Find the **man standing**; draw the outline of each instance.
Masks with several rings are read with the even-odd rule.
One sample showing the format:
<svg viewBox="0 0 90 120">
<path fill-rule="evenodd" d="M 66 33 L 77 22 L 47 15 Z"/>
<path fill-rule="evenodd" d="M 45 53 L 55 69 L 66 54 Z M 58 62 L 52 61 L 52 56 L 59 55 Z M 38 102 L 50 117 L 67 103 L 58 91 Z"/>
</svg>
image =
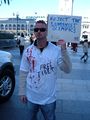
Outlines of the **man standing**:
<svg viewBox="0 0 90 120">
<path fill-rule="evenodd" d="M 19 47 L 21 57 L 22 55 L 24 50 L 25 42 L 24 34 L 22 32 L 20 37 L 19 39 L 20 41 Z"/>
<path fill-rule="evenodd" d="M 19 93 L 21 102 L 26 103 L 29 105 L 30 114 L 29 119 L 30 120 L 36 120 L 38 111 L 41 110 L 42 113 L 45 119 L 46 120 L 55 120 L 55 116 L 56 100 L 56 92 L 57 68 L 58 67 L 63 71 L 67 73 L 68 73 L 71 71 L 72 65 L 66 49 L 66 44 L 64 41 L 58 42 L 58 44 L 62 44 L 60 50 L 60 47 L 53 44 L 47 41 L 47 24 L 42 20 L 40 20 L 36 22 L 35 26 L 34 31 L 36 38 L 35 42 L 27 48 L 26 49 L 24 52 L 21 63 L 20 68 L 20 76 Z"/>
</svg>

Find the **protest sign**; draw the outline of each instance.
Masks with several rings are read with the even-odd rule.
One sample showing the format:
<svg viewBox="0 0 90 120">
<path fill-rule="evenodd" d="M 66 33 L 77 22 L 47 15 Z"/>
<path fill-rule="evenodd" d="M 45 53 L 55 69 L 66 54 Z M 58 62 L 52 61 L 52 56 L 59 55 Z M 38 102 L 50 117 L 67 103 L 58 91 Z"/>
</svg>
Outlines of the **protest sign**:
<svg viewBox="0 0 90 120">
<path fill-rule="evenodd" d="M 47 21 L 48 23 L 48 38 L 47 36 L 48 41 L 52 41 L 55 42 L 61 39 L 65 40 L 67 42 L 77 42 L 77 44 L 80 40 L 81 28 L 81 17 L 79 16 L 74 16 L 60 15 L 48 15 Z"/>
</svg>

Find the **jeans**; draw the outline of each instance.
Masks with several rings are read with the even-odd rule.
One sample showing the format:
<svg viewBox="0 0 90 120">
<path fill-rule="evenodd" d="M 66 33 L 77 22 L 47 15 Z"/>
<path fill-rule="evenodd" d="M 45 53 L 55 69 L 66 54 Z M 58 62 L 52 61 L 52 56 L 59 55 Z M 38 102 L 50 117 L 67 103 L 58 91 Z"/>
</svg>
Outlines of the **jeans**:
<svg viewBox="0 0 90 120">
<path fill-rule="evenodd" d="M 86 62 L 88 58 L 88 52 L 85 52 L 83 56 L 82 55 L 81 60 L 84 59 Z"/>
<path fill-rule="evenodd" d="M 24 50 L 24 46 L 22 45 L 19 46 L 20 52 L 21 57 L 22 55 Z"/>
<path fill-rule="evenodd" d="M 36 104 L 29 102 L 28 102 L 29 116 L 30 114 L 29 119 L 30 120 L 37 120 L 37 114 L 39 111 L 40 109 L 42 113 L 45 120 L 56 120 L 55 117 L 56 101 L 55 100 L 55 102 L 48 104 L 42 105 Z"/>
</svg>

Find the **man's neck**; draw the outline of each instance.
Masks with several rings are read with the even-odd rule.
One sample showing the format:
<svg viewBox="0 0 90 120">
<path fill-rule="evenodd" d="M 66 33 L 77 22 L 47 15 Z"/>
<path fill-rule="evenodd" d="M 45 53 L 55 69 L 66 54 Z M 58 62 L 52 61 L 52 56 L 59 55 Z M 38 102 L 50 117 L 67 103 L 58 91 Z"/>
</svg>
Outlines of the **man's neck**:
<svg viewBox="0 0 90 120">
<path fill-rule="evenodd" d="M 37 40 L 37 47 L 40 48 L 45 48 L 47 45 L 47 40 L 45 39 L 43 40 Z"/>
<path fill-rule="evenodd" d="M 48 41 L 46 40 L 39 43 L 41 44 L 38 44 L 37 39 L 34 43 L 34 45 L 38 48 L 43 50 L 48 44 Z"/>
</svg>

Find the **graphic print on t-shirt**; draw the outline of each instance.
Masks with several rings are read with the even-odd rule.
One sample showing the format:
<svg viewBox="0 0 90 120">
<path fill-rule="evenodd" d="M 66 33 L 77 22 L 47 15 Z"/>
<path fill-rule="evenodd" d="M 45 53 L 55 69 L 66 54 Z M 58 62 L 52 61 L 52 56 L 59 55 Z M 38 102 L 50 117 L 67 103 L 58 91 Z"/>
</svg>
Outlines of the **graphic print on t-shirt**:
<svg viewBox="0 0 90 120">
<path fill-rule="evenodd" d="M 29 63 L 29 78 L 30 82 L 29 80 L 31 89 L 32 87 L 37 88 L 43 83 L 43 81 L 42 77 L 47 76 L 53 72 L 54 72 L 54 66 L 52 60 L 47 60 L 47 57 L 45 62 L 44 58 L 43 57 L 41 62 L 39 58 L 40 57 L 36 58 L 37 57 L 33 56 L 33 46 L 32 48 L 27 50 L 27 59 Z"/>
</svg>

